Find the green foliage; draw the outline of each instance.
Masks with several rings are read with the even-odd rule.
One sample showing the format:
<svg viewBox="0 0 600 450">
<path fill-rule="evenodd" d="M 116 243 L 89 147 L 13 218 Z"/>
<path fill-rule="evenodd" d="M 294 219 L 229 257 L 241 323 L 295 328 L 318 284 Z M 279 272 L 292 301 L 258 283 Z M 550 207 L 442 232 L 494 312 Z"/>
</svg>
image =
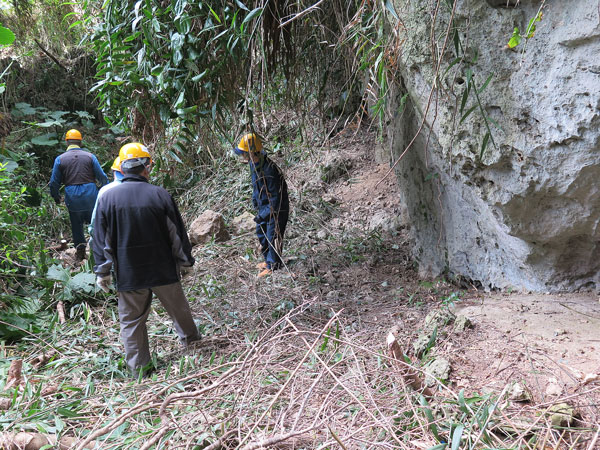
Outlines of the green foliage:
<svg viewBox="0 0 600 450">
<path fill-rule="evenodd" d="M 73 306 L 73 315 L 78 308 L 85 316 L 88 309 L 77 306 L 96 296 L 95 277 L 91 272 L 83 272 L 72 276 L 69 270 L 52 262 L 45 245 L 53 225 L 53 205 L 44 193 L 46 180 L 41 181 L 39 177 L 32 177 L 31 173 L 39 173 L 38 158 L 32 153 L 25 153 L 22 149 L 53 146 L 58 144 L 58 132 L 35 135 L 35 130 L 53 127 L 58 130 L 70 123 L 65 119 L 70 115 L 62 111 L 49 111 L 44 108 L 34 108 L 25 103 L 15 105 L 13 117 L 21 120 L 28 125 L 24 138 L 21 143 L 21 151 L 3 149 L 0 158 L 0 285 L 2 292 L 0 300 L 0 339 L 15 340 L 38 333 L 48 324 L 50 315 L 47 311 L 48 306 L 57 300 L 62 300 Z M 40 123 L 34 120 L 41 117 Z"/>
<path fill-rule="evenodd" d="M 43 208 L 28 206 L 27 187 L 21 184 L 22 175 L 18 175 L 18 163 L 13 153 L 5 150 L 6 155 L 0 156 L 0 266 L 5 284 L 10 285 L 17 282 L 17 278 L 26 276 L 32 272 L 45 271 L 46 257 L 41 238 L 36 227 L 39 223 L 36 218 L 40 221 L 45 212 Z"/>
<path fill-rule="evenodd" d="M 72 301 L 78 299 L 86 299 L 92 296 L 98 292 L 95 282 L 95 275 L 91 272 L 79 272 L 73 276 L 70 270 L 65 268 L 60 265 L 55 264 L 50 266 L 46 275 L 47 279 L 61 282 L 63 288 L 57 298 L 61 300 Z"/>
<path fill-rule="evenodd" d="M 528 39 L 532 38 L 535 34 L 536 30 L 536 23 L 541 21 L 543 13 L 539 10 L 537 14 L 530 20 L 524 34 L 521 34 L 519 28 L 515 27 L 512 35 L 508 42 L 507 46 L 512 49 L 519 45 L 523 39 Z"/>
<path fill-rule="evenodd" d="M 227 1 L 220 4 L 194 3 L 183 0 L 172 0 L 171 2 L 139 1 L 132 9 L 128 3 L 109 2 L 103 10 L 103 19 L 96 27 L 90 40 L 97 58 L 97 81 L 92 90 L 97 96 L 108 121 L 130 130 L 134 135 L 149 143 L 163 136 L 166 126 L 172 125 L 171 133 L 176 133 L 173 150 L 168 159 L 181 159 L 180 153 L 189 150 L 201 123 L 206 120 L 212 122 L 223 117 L 225 109 L 233 109 L 236 101 L 243 97 L 243 88 L 252 64 L 248 50 L 260 11 L 230 7 Z"/>
<path fill-rule="evenodd" d="M 1 26 L 0 27 L 0 45 L 6 46 L 12 44 L 15 40 L 15 36 L 13 32 L 9 29 L 5 27 Z"/>
<path fill-rule="evenodd" d="M 0 339 L 14 340 L 39 331 L 46 318 L 38 314 L 39 302 L 35 299 L 43 295 L 44 281 L 42 277 L 47 267 L 47 256 L 40 233 L 40 224 L 45 214 L 45 208 L 37 206 L 29 206 L 28 188 L 21 184 L 22 176 L 18 174 L 19 166 L 12 153 L 5 150 L 6 155 L 0 157 L 0 209 L 0 269 L 2 294 L 0 298 Z"/>
<path fill-rule="evenodd" d="M 389 98 L 389 88 L 395 81 L 397 53 L 399 42 L 398 34 L 394 30 L 390 30 L 390 26 L 395 29 L 400 25 L 400 20 L 391 1 L 386 1 L 385 4 L 364 2 L 359 7 L 352 21 L 346 27 L 343 37 L 338 45 L 338 51 L 346 53 L 355 54 L 354 70 L 347 74 L 349 84 L 359 90 L 362 97 L 361 114 L 365 112 L 365 104 L 370 106 L 370 114 L 378 120 L 380 128 L 382 129 Z M 351 98 L 346 94 L 345 103 Z M 346 93 L 352 92 L 350 88 Z"/>
<path fill-rule="evenodd" d="M 24 139 L 21 143 L 20 148 L 29 148 L 33 145 L 54 147 L 61 143 L 66 130 L 72 127 L 89 129 L 93 129 L 92 117 L 86 111 L 74 111 L 74 112 L 50 110 L 44 107 L 33 107 L 28 103 L 20 102 L 15 104 L 11 112 L 13 118 L 21 121 L 28 129 L 26 135 L 30 140 Z M 41 130 L 43 134 L 36 134 Z M 52 129 L 52 131 L 45 131 L 48 129 Z"/>
<path fill-rule="evenodd" d="M 0 29 L 0 37 L 10 40 L 12 31 L 20 38 L 14 42 L 17 53 L 29 56 L 42 47 L 58 58 L 65 56 L 80 42 L 83 29 L 72 29 L 70 21 L 78 9 L 77 2 L 66 2 L 62 0 L 31 0 L 29 1 L 12 1 L 2 9 L 2 24 L 10 29 L 8 33 Z M 0 45 L 5 43 L 0 41 Z"/>
<path fill-rule="evenodd" d="M 146 0 L 134 3 L 107 2 L 101 10 L 102 18 L 95 26 L 89 40 L 96 57 L 97 80 L 92 89 L 109 124 L 118 127 L 151 146 L 157 155 L 157 169 L 166 184 L 173 183 L 176 166 L 188 168 L 211 164 L 229 148 L 241 132 L 259 127 L 280 120 L 269 116 L 284 105 L 292 106 L 302 127 L 306 117 L 314 116 L 313 111 L 350 115 L 360 108 L 365 111 L 359 100 L 363 93 L 373 91 L 373 86 L 363 86 L 361 73 L 370 72 L 379 92 L 377 114 L 381 113 L 388 87 L 390 49 L 387 44 L 384 16 L 397 17 L 390 2 L 381 7 L 358 1 L 334 0 L 327 11 L 312 7 L 312 2 L 272 2 L 267 9 L 258 0 L 203 2 Z M 85 2 L 87 23 L 96 11 L 94 2 Z M 340 53 L 356 54 L 356 59 L 350 68 Z M 187 174 L 178 177 L 187 179 Z"/>
</svg>

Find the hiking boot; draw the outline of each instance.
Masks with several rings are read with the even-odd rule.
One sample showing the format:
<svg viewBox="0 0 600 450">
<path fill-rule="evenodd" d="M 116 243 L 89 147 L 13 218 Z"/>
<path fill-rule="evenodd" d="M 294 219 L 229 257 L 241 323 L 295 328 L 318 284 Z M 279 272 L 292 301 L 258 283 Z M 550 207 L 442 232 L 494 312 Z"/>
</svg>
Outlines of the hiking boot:
<svg viewBox="0 0 600 450">
<path fill-rule="evenodd" d="M 261 262 L 256 265 L 256 268 L 260 270 L 263 270 L 268 268 L 268 264 L 265 262 Z"/>
<path fill-rule="evenodd" d="M 266 268 L 258 274 L 258 278 L 263 278 L 271 275 L 273 272 L 271 269 L 267 268 Z"/>
<path fill-rule="evenodd" d="M 86 255 L 86 249 L 85 245 L 81 245 L 76 248 L 76 250 L 75 257 L 77 261 L 82 261 L 85 259 Z"/>
</svg>

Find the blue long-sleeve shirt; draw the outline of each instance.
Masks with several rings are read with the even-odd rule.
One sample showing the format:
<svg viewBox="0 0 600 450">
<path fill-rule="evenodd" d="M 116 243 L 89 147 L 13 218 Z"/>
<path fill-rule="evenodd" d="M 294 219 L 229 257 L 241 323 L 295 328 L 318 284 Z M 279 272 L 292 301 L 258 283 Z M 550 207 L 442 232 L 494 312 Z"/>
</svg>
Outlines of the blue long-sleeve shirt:
<svg viewBox="0 0 600 450">
<path fill-rule="evenodd" d="M 97 179 L 102 186 L 108 183 L 108 179 L 102 169 L 96 157 L 92 154 L 74 145 L 70 145 L 64 154 L 58 156 L 55 160 L 49 185 L 51 196 L 58 202 L 60 198 L 59 190 L 61 185 L 65 184 L 65 203 L 69 210 L 75 212 L 93 210 L 95 203 L 98 190 L 96 183 Z"/>
</svg>

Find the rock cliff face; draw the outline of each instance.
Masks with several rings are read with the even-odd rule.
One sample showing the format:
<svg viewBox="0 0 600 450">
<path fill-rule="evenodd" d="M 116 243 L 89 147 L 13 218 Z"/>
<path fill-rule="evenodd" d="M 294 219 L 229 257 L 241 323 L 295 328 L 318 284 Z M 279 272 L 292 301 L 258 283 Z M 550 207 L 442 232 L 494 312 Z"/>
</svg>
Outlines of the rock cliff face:
<svg viewBox="0 0 600 450">
<path fill-rule="evenodd" d="M 400 158 L 395 168 L 415 242 L 415 253 L 423 273 L 434 275 L 444 272 L 489 289 L 500 288 L 540 291 L 600 289 L 600 14 L 598 0 L 512 2 L 487 0 L 457 0 L 453 11 L 450 0 L 435 1 L 395 0 L 395 7 L 402 24 L 394 28 L 402 45 L 391 104 L 393 115 L 388 131 L 393 163 Z M 543 5 L 543 13 L 534 36 L 525 38 L 512 50 L 506 45 L 517 26 L 522 34 Z M 488 126 L 492 133 L 480 158 Z M 460 121 L 473 106 L 473 112 Z M 472 88 L 462 97 L 468 85 Z"/>
</svg>

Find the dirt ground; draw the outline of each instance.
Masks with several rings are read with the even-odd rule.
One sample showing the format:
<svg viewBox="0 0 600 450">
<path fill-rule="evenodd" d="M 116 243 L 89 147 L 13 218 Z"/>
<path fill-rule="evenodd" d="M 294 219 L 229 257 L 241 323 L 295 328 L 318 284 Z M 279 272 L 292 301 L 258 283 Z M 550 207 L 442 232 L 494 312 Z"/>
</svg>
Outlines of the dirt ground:
<svg viewBox="0 0 600 450">
<path fill-rule="evenodd" d="M 357 270 L 347 269 L 342 275 L 325 267 L 324 297 L 338 299 L 343 307 L 355 314 L 370 331 L 377 330 L 376 334 L 381 342 L 389 326 L 400 325 L 408 349 L 422 331 L 424 316 L 433 309 L 447 306 L 454 315 L 467 317 L 473 326 L 461 332 L 448 330 L 434 352 L 448 357 L 451 368 L 447 384 L 453 388 L 480 392 L 510 390 L 517 384 L 524 387 L 531 400 L 538 403 L 555 402 L 562 398 L 576 398 L 575 403 L 587 410 L 589 420 L 598 420 L 598 375 L 600 371 L 600 299 L 593 293 L 538 294 L 532 293 L 487 293 L 475 290 L 466 291 L 438 280 L 420 280 L 411 261 L 409 239 L 403 219 L 399 193 L 393 173 L 389 175 L 389 165 L 373 163 L 373 142 L 346 135 L 350 142 L 342 153 L 347 171 L 345 177 L 330 185 L 324 197 L 339 203 L 339 214 L 328 222 L 332 234 L 355 226 L 368 232 L 372 228 L 374 217 L 384 217 L 383 246 Z"/>
<path fill-rule="evenodd" d="M 528 294 L 501 294 L 485 295 L 465 301 L 456 307 L 456 313 L 465 315 L 473 321 L 474 328 L 461 344 L 460 366 L 456 370 L 457 383 L 472 383 L 475 378 L 482 387 L 497 388 L 511 380 L 524 380 L 542 401 L 550 398 L 573 393 L 579 388 L 587 376 L 600 373 L 600 360 L 597 348 L 600 342 L 600 304 L 596 295 L 589 293 L 548 295 Z"/>
</svg>

